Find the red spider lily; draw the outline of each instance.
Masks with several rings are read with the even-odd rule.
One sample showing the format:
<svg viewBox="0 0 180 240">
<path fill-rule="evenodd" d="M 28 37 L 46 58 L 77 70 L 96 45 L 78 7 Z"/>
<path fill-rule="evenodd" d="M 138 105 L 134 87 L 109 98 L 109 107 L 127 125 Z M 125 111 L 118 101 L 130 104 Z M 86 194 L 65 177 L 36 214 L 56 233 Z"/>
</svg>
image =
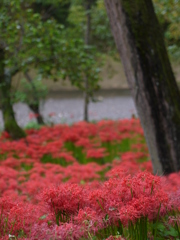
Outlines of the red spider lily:
<svg viewBox="0 0 180 240">
<path fill-rule="evenodd" d="M 89 163 L 85 165 L 81 165 L 77 163 L 74 164 L 67 167 L 65 172 L 64 175 L 65 178 L 69 178 L 69 181 L 67 182 L 76 183 L 81 183 L 82 181 L 86 182 L 90 181 L 94 179 L 100 179 L 100 175 L 96 173 L 101 171 L 105 168 L 102 166 L 97 165 L 99 164 L 93 163 Z"/>
<path fill-rule="evenodd" d="M 51 212 L 60 217 L 60 221 L 64 220 L 64 218 L 69 219 L 70 215 L 77 213 L 79 208 L 81 208 L 84 204 L 84 193 L 83 188 L 79 186 L 76 184 L 62 184 L 57 187 L 52 187 L 48 190 L 44 190 L 42 194 L 42 200 L 46 202 L 50 208 Z M 59 220 L 58 218 L 58 222 L 59 224 Z"/>
<path fill-rule="evenodd" d="M 47 115 L 50 117 L 52 117 L 56 115 L 56 113 L 55 112 L 51 112 Z"/>
<path fill-rule="evenodd" d="M 17 235 L 20 230 L 23 229 L 25 233 L 29 234 L 32 224 L 34 224 L 36 222 L 38 222 L 38 218 L 40 218 L 44 212 L 40 211 L 39 205 L 38 208 L 31 204 L 24 204 L 19 203 L 11 208 L 8 215 L 8 228 L 10 232 L 11 230 L 11 234 L 16 235 Z"/>
<path fill-rule="evenodd" d="M 29 116 L 30 119 L 33 119 L 38 117 L 39 115 L 40 114 L 30 113 Z"/>
<path fill-rule="evenodd" d="M 83 230 L 82 226 L 76 225 L 72 223 L 66 223 L 59 225 L 61 226 L 53 225 L 48 225 L 47 223 L 46 223 L 39 224 L 34 224 L 31 229 L 30 238 L 31 239 L 45 240 L 54 239 L 54 240 L 58 239 L 69 240 L 69 239 L 78 240 L 82 238 L 83 237 L 87 236 L 86 232 Z"/>
<path fill-rule="evenodd" d="M 78 225 L 82 226 L 88 232 L 93 232 L 94 234 L 99 230 L 105 228 L 106 226 L 105 222 L 103 221 L 104 215 L 105 214 L 98 215 L 96 211 L 95 210 L 88 207 L 83 208 L 85 209 L 80 209 L 77 216 L 75 216 L 74 220 L 77 224 Z"/>
<path fill-rule="evenodd" d="M 119 215 L 118 215 L 121 222 L 124 226 L 127 226 L 130 221 L 134 223 L 135 221 L 141 217 L 141 215 L 138 211 L 137 209 L 130 205 L 129 206 L 125 206 L 121 207 L 119 211 Z"/>
<path fill-rule="evenodd" d="M 7 226 L 7 231 L 11 234 L 18 235 L 19 231 L 23 230 L 28 239 L 73 239 L 88 238 L 88 231 L 94 235 L 100 230 L 118 223 L 120 220 L 125 226 L 130 221 L 134 222 L 143 217 L 147 218 L 150 220 L 157 219 L 157 215 L 164 216 L 167 212 L 180 208 L 180 190 L 179 186 L 180 178 L 180 173 L 175 173 L 165 177 L 159 177 L 152 175 L 152 165 L 150 161 L 143 162 L 142 159 L 148 158 L 147 149 L 143 144 L 139 144 L 143 138 L 143 132 L 137 119 L 130 120 L 110 121 L 101 121 L 96 124 L 81 122 L 72 126 L 64 125 L 59 125 L 51 127 L 43 127 L 39 130 L 27 130 L 28 136 L 24 139 L 17 141 L 12 141 L 5 135 L 1 136 L 0 141 L 0 156 L 1 160 L 0 173 L 0 206 L 3 211 L 0 228 L 3 239 L 6 239 L 7 234 L 2 231 L 7 218 L 9 218 L 9 222 Z M 117 153 L 117 157 L 113 162 L 100 166 L 96 163 L 90 163 L 82 165 L 78 162 L 78 158 L 82 156 L 86 160 L 85 154 L 92 159 L 104 158 L 110 152 L 101 146 L 112 146 L 120 144 L 122 139 L 128 138 L 132 138 L 135 143 L 126 153 Z M 63 167 L 57 164 L 53 164 L 53 160 L 60 160 L 64 159 L 70 165 Z M 179 225 L 178 218 L 170 219 L 171 225 L 175 220 Z M 48 163 L 42 163 L 43 157 L 47 157 Z M 107 169 L 111 169 L 106 173 Z"/>
<path fill-rule="evenodd" d="M 89 138 L 80 138 L 79 140 L 75 142 L 75 146 L 80 146 L 81 148 L 81 146 L 88 149 L 89 147 L 90 149 L 93 145 L 90 140 Z"/>
<path fill-rule="evenodd" d="M 108 155 L 108 154 L 105 148 L 100 148 L 96 149 L 88 149 L 86 155 L 87 158 L 96 158 L 94 159 L 102 158 Z"/>
<path fill-rule="evenodd" d="M 75 162 L 76 162 L 76 159 L 73 157 L 71 152 L 61 152 L 59 153 L 52 153 L 52 157 L 57 158 L 61 158 L 65 159 L 68 164 L 70 161 L 70 163 Z"/>
<path fill-rule="evenodd" d="M 179 227 L 180 225 L 180 216 L 170 216 L 168 219 L 168 223 L 173 226 L 175 226 L 177 224 Z"/>
<path fill-rule="evenodd" d="M 55 236 L 59 237 L 59 239 L 61 239 L 70 240 L 68 239 L 78 240 L 83 237 L 87 237 L 87 235 L 82 226 L 77 225 L 72 223 L 65 223 L 59 226 L 55 226 L 54 230 L 55 232 Z"/>
<path fill-rule="evenodd" d="M 108 240 L 126 240 L 126 238 L 119 236 L 111 236 L 113 235 L 109 236 L 109 237 L 105 239 Z"/>
<path fill-rule="evenodd" d="M 39 206 L 33 206 L 35 205 L 20 202 L 12 203 L 12 201 L 8 200 L 1 199 L 0 201 L 1 209 L 1 214 L 0 231 L 1 235 L 4 234 L 9 233 L 13 235 L 17 236 L 22 229 L 25 235 L 29 235 L 32 225 L 36 223 L 38 224 L 44 220 L 40 221 L 40 217 L 44 214 L 44 208 Z M 48 220 L 48 219 L 49 218 L 45 219 Z"/>
</svg>

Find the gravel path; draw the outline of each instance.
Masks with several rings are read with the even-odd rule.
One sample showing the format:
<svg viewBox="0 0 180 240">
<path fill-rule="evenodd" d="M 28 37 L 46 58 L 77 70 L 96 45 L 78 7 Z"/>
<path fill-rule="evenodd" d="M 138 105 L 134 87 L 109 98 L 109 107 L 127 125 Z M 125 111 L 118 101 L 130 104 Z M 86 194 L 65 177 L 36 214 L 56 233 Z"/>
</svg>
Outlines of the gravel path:
<svg viewBox="0 0 180 240">
<path fill-rule="evenodd" d="M 48 98 L 45 102 L 41 107 L 41 112 L 46 122 L 61 123 L 71 123 L 83 120 L 83 99 L 79 98 L 69 99 L 58 99 Z M 95 103 L 91 102 L 89 106 L 89 116 L 90 120 L 111 119 L 118 119 L 131 118 L 132 114 L 137 115 L 133 101 L 130 96 L 121 96 L 119 97 L 108 97 L 102 98 L 101 96 L 101 101 Z M 18 124 L 23 127 L 27 125 L 31 121 L 36 121 L 33 119 L 29 119 L 29 115 L 31 112 L 27 105 L 22 103 L 18 103 L 13 106 Z M 3 127 L 3 122 L 2 113 L 0 110 L 0 129 L 4 128 Z M 48 115 L 52 113 L 53 117 Z"/>
</svg>

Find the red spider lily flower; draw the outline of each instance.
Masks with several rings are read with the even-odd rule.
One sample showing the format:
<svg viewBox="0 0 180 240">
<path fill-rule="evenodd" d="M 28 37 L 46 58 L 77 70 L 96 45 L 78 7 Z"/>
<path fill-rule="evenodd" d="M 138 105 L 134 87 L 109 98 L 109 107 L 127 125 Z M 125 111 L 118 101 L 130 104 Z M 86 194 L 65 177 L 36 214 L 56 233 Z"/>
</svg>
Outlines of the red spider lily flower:
<svg viewBox="0 0 180 240">
<path fill-rule="evenodd" d="M 106 192 L 101 189 L 95 189 L 92 191 L 88 191 L 88 193 L 86 201 L 86 206 L 88 206 L 96 211 L 98 215 L 100 215 L 104 213 L 106 213 L 106 206 L 105 208 L 106 201 L 107 195 L 106 197 Z"/>
<path fill-rule="evenodd" d="M 101 229 L 105 228 L 106 226 L 105 221 L 103 221 L 105 214 L 102 214 L 98 215 L 96 211 L 88 207 L 83 208 L 85 209 L 80 209 L 77 216 L 75 216 L 74 220 L 78 226 L 83 226 L 84 230 L 85 228 L 87 232 L 92 232 L 94 234 Z"/>
<path fill-rule="evenodd" d="M 79 140 L 75 142 L 75 146 L 87 148 L 91 148 L 93 145 L 90 140 L 89 138 L 80 138 Z"/>
<path fill-rule="evenodd" d="M 1 224 L 9 217 L 10 221 L 7 227 L 9 234 L 15 234 L 23 230 L 28 239 L 73 239 L 88 238 L 87 234 L 89 229 L 93 234 L 104 227 L 115 225 L 121 220 L 124 225 L 127 225 L 128 221 L 134 222 L 141 217 L 146 217 L 150 220 L 156 219 L 159 211 L 160 218 L 172 210 L 180 209 L 180 192 L 179 187 L 180 177 L 180 173 L 175 173 L 165 177 L 159 177 L 152 175 L 152 165 L 150 161 L 145 162 L 141 162 L 141 159 L 147 157 L 147 149 L 141 144 L 137 145 L 143 138 L 143 132 L 137 119 L 130 120 L 110 121 L 101 121 L 96 124 L 82 122 L 69 126 L 64 124 L 51 127 L 43 127 L 39 130 L 27 130 L 28 134 L 26 138 L 18 141 L 12 141 L 4 137 L 0 139 L 0 156 L 1 160 L 0 173 L 0 205 L 3 209 L 2 219 Z M 131 147 L 132 151 L 121 154 L 111 163 L 100 166 L 96 163 L 91 163 L 82 165 L 78 163 L 76 150 L 81 151 L 84 158 L 88 151 L 91 158 L 101 158 L 107 155 L 106 149 L 102 147 L 102 142 L 109 142 L 113 144 L 117 144 L 127 137 L 133 139 L 137 144 Z M 41 162 L 46 155 L 51 161 L 62 158 L 69 164 L 66 168 L 49 162 L 45 164 Z M 102 176 L 109 180 L 105 181 L 99 173 L 105 173 L 108 167 L 112 169 Z M 6 239 L 6 233 L 2 233 L 3 223 L 0 228 L 2 239 Z M 174 220 L 179 224 L 178 219 L 169 219 L 172 225 Z M 66 184 L 62 183 L 66 180 Z M 17 224 L 13 224 L 16 220 Z M 13 229 L 11 233 L 9 229 Z M 40 220 L 41 217 L 45 218 Z"/>
<path fill-rule="evenodd" d="M 94 159 L 102 158 L 108 155 L 108 153 L 107 153 L 105 148 L 99 148 L 97 149 L 88 149 L 86 153 L 87 158 L 96 158 Z"/>
<path fill-rule="evenodd" d="M 49 224 L 45 222 L 44 223 L 38 224 L 36 223 L 32 225 L 30 233 L 29 239 L 40 240 L 44 240 L 55 239 L 56 236 L 55 235 L 54 226 L 49 226 Z"/>
<path fill-rule="evenodd" d="M 17 235 L 19 231 L 23 230 L 23 231 L 27 233 L 30 231 L 30 227 L 34 222 L 38 220 L 38 213 L 42 213 L 39 207 L 32 206 L 31 204 L 26 205 L 23 203 L 19 202 L 14 203 L 9 199 L 6 196 L 6 200 L 5 198 L 1 198 L 0 201 L 1 217 L 0 232 L 1 236 L 3 234 L 10 233 L 13 235 Z"/>
<path fill-rule="evenodd" d="M 47 115 L 50 117 L 52 117 L 56 115 L 56 113 L 55 112 L 51 112 Z"/>
<path fill-rule="evenodd" d="M 109 237 L 105 239 L 108 240 L 126 240 L 126 238 L 119 236 L 111 236 L 113 235 L 109 236 Z"/>
<path fill-rule="evenodd" d="M 138 219 L 139 219 L 141 215 L 140 214 L 137 209 L 130 205 L 126 206 L 124 206 L 120 208 L 119 213 L 119 218 L 121 222 L 124 226 L 127 226 L 130 221 L 133 223 Z"/>
<path fill-rule="evenodd" d="M 71 152 L 62 152 L 58 153 L 54 153 L 53 152 L 52 157 L 57 158 L 61 158 L 66 159 L 64 160 L 68 163 L 71 163 L 76 162 L 76 159 L 73 157 Z"/>
<path fill-rule="evenodd" d="M 4 131 L 5 132 L 1 133 L 0 139 L 2 140 L 5 139 L 9 139 L 10 138 L 10 134 L 8 132 Z"/>
<path fill-rule="evenodd" d="M 33 119 L 38 117 L 39 115 L 40 114 L 30 113 L 29 116 L 30 119 Z"/>
<path fill-rule="evenodd" d="M 83 237 L 88 236 L 86 232 L 83 229 L 83 227 L 72 223 L 66 223 L 62 224 L 59 226 L 51 224 L 50 225 L 45 222 L 44 223 L 38 224 L 37 223 L 33 224 L 31 230 L 29 238 L 30 239 L 47 240 L 52 239 L 56 240 L 57 239 L 70 240 L 68 239 L 78 240 L 82 238 Z"/>
<path fill-rule="evenodd" d="M 171 226 L 175 226 L 177 224 L 179 227 L 180 225 L 180 216 L 169 216 L 168 221 L 168 222 Z"/>
<path fill-rule="evenodd" d="M 105 168 L 102 166 L 97 165 L 99 164 L 93 163 L 89 163 L 85 165 L 82 165 L 78 163 L 74 163 L 74 164 L 67 166 L 65 173 L 64 171 L 64 176 L 65 178 L 69 178 L 69 181 L 67 182 L 76 183 L 81 183 L 82 181 L 86 182 L 91 181 L 94 179 L 100 179 L 100 175 L 96 173 L 101 171 Z"/>
<path fill-rule="evenodd" d="M 83 188 L 79 186 L 76 184 L 62 184 L 56 187 L 52 187 L 49 189 L 43 191 L 42 196 L 42 200 L 47 203 L 47 204 L 50 208 L 51 212 L 56 214 L 56 216 L 60 214 L 62 217 L 69 218 L 71 214 L 72 215 L 78 212 L 78 209 L 82 207 L 84 204 L 84 193 Z"/>
<path fill-rule="evenodd" d="M 59 226 L 55 226 L 54 228 L 55 234 L 54 233 L 55 238 L 57 235 L 58 239 L 59 239 L 70 240 L 68 239 L 78 240 L 82 238 L 83 236 L 83 238 L 88 236 L 88 235 L 84 230 L 82 226 L 74 224 L 75 223 L 65 223 Z"/>
<path fill-rule="evenodd" d="M 105 205 L 105 209 L 107 209 L 108 205 L 112 207 L 117 208 L 121 216 L 121 209 L 124 215 L 124 206 L 127 212 L 134 212 L 134 218 L 130 214 L 129 218 L 133 221 L 138 218 L 137 212 L 140 218 L 142 216 L 147 217 L 151 220 L 156 219 L 159 211 L 161 216 L 167 213 L 168 209 L 168 204 L 169 198 L 166 192 L 164 191 L 160 182 L 160 177 L 156 176 L 146 172 L 142 172 L 132 177 L 125 177 L 117 181 L 117 179 L 111 179 L 105 183 L 106 188 L 105 190 L 108 197 Z M 124 216 L 123 220 L 125 224 L 126 222 L 125 215 Z M 131 211 L 129 209 L 132 207 Z"/>
</svg>

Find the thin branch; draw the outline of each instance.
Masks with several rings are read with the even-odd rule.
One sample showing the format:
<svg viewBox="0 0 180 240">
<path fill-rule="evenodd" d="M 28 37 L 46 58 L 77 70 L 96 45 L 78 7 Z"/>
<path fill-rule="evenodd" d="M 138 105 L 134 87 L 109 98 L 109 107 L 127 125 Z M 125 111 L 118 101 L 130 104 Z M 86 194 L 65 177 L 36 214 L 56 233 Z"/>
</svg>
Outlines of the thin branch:
<svg viewBox="0 0 180 240">
<path fill-rule="evenodd" d="M 34 97 L 36 102 L 39 102 L 38 97 L 37 89 L 36 88 L 31 77 L 28 72 L 29 71 L 25 71 L 25 73 L 24 74 L 27 80 L 30 84 L 32 88 L 32 89 L 34 92 Z"/>
</svg>

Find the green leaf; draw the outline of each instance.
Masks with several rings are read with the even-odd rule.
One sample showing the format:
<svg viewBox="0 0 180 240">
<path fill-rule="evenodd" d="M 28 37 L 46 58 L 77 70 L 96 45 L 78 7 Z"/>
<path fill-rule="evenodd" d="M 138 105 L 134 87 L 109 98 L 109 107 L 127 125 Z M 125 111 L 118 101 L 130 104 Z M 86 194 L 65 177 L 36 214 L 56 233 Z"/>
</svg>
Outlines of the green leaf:
<svg viewBox="0 0 180 240">
<path fill-rule="evenodd" d="M 42 220 L 46 218 L 47 216 L 48 215 L 44 215 L 42 216 L 38 219 Z"/>
<path fill-rule="evenodd" d="M 172 227 L 170 227 L 170 230 L 166 232 L 167 234 L 173 237 L 177 237 L 178 235 L 178 231 L 174 230 L 176 229 Z"/>
</svg>

